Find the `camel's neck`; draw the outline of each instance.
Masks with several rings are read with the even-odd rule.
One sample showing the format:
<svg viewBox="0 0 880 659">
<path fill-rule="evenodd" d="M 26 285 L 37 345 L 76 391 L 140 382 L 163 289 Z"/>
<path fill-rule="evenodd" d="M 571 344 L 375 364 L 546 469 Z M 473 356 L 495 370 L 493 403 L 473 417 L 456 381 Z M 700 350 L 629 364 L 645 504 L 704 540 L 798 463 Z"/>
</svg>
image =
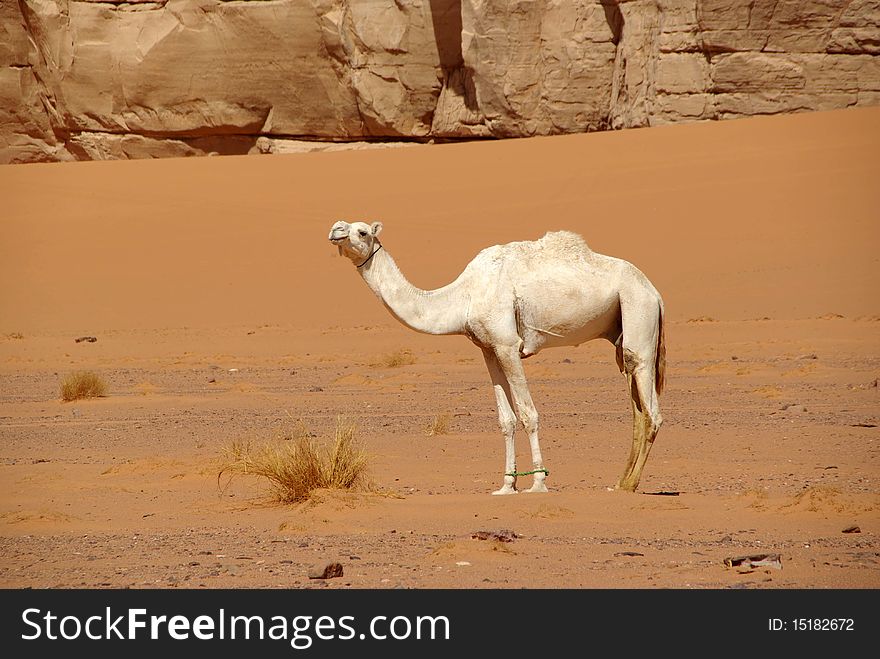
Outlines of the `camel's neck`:
<svg viewBox="0 0 880 659">
<path fill-rule="evenodd" d="M 430 334 L 460 334 L 464 332 L 467 309 L 469 301 L 459 280 L 439 289 L 428 291 L 421 290 L 412 285 L 402 274 L 390 254 L 384 248 L 377 251 L 369 262 L 358 271 L 372 290 L 399 321 L 417 331 Z"/>
</svg>

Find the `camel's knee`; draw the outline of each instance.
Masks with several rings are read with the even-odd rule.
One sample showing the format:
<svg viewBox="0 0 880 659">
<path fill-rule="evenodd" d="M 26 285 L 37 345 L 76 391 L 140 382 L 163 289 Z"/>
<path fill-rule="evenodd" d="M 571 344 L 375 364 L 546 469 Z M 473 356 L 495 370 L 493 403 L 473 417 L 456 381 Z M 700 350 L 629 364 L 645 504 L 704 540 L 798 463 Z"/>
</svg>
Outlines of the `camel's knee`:
<svg viewBox="0 0 880 659">
<path fill-rule="evenodd" d="M 499 412 L 499 425 L 503 434 L 506 436 L 510 436 L 514 434 L 516 427 L 516 423 L 517 421 L 515 416 L 511 411 L 510 413 L 504 412 Z"/>
<path fill-rule="evenodd" d="M 536 410 L 532 408 L 524 407 L 518 410 L 519 414 L 519 419 L 527 433 L 532 433 L 537 431 L 538 427 L 538 414 Z"/>
</svg>

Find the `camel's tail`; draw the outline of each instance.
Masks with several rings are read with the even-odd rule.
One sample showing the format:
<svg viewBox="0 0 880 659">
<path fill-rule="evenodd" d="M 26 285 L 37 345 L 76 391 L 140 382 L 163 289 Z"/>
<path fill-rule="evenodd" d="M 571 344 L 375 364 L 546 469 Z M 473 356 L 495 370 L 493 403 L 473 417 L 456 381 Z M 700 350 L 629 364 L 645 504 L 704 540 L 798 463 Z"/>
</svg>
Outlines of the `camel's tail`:
<svg viewBox="0 0 880 659">
<path fill-rule="evenodd" d="M 665 384 L 666 358 L 665 331 L 664 328 L 664 309 L 661 301 L 660 306 L 660 311 L 658 319 L 658 340 L 655 364 L 655 388 L 658 395 L 662 394 Z"/>
</svg>

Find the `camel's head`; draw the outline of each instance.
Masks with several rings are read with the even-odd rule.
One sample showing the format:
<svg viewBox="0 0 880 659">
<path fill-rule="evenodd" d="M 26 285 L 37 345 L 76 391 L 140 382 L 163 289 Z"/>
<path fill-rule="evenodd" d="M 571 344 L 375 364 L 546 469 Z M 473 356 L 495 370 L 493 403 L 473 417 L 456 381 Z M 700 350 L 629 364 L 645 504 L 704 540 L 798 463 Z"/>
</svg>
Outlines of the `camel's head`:
<svg viewBox="0 0 880 659">
<path fill-rule="evenodd" d="M 382 224 L 376 221 L 370 225 L 363 222 L 348 223 L 343 221 L 338 221 L 332 226 L 329 236 L 329 240 L 338 247 L 340 255 L 345 256 L 357 265 L 362 264 L 374 251 L 378 242 L 378 236 L 382 229 Z"/>
</svg>

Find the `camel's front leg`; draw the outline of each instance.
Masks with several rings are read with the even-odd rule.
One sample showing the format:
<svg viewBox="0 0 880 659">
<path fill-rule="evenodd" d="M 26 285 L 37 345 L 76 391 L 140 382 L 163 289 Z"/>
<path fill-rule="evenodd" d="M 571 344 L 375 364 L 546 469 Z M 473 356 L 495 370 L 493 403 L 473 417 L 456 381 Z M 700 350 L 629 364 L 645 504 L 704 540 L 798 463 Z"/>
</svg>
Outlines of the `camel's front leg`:
<svg viewBox="0 0 880 659">
<path fill-rule="evenodd" d="M 531 449 L 534 479 L 532 487 L 526 491 L 531 493 L 548 492 L 545 481 L 548 472 L 544 467 L 538 437 L 538 414 L 531 397 L 526 380 L 518 348 L 496 348 L 495 353 L 504 375 L 509 385 L 510 395 L 517 415 L 528 435 Z M 506 474 L 516 473 L 511 471 Z"/>
<path fill-rule="evenodd" d="M 516 471 L 514 437 L 516 425 L 516 418 L 510 403 L 510 388 L 493 351 L 484 349 L 483 352 L 487 367 L 492 381 L 495 394 L 500 426 L 504 437 L 506 453 L 503 487 L 491 494 L 495 495 L 516 494 Z"/>
</svg>

